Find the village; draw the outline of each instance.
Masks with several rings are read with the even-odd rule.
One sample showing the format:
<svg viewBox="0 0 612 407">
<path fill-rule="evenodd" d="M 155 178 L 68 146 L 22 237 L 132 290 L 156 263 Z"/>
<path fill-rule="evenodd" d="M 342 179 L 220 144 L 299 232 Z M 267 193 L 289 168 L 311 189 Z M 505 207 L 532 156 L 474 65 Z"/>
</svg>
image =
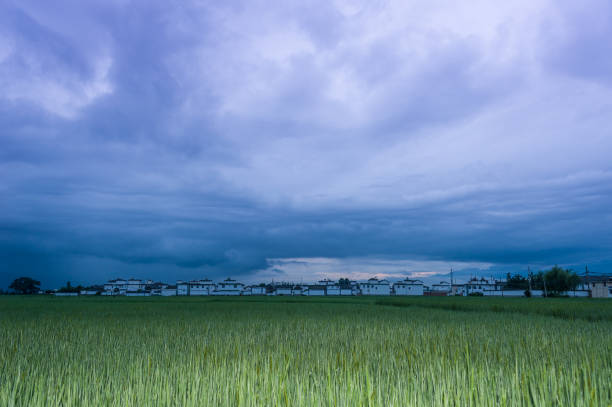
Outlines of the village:
<svg viewBox="0 0 612 407">
<path fill-rule="evenodd" d="M 550 296 L 545 286 L 540 289 L 534 289 L 529 281 L 529 286 L 525 287 L 513 285 L 511 279 L 501 280 L 487 279 L 483 277 L 473 277 L 464 283 L 460 284 L 454 282 L 444 281 L 428 286 L 419 280 L 407 278 L 394 282 L 374 277 L 362 282 L 346 279 L 336 281 L 326 278 L 314 284 L 297 284 L 281 282 L 264 284 L 247 285 L 231 278 L 218 282 L 207 279 L 187 281 L 178 281 L 174 284 L 168 284 L 151 280 L 133 279 L 113 279 L 104 284 L 69 290 L 64 289 L 54 290 L 53 294 L 57 296 L 67 296 L 90 295 L 143 297 L 148 296 L 318 296 L 448 296 L 539 297 Z M 558 293 L 556 295 L 572 297 L 612 298 L 612 275 L 588 276 L 580 276 L 580 281 L 574 289 Z"/>
</svg>

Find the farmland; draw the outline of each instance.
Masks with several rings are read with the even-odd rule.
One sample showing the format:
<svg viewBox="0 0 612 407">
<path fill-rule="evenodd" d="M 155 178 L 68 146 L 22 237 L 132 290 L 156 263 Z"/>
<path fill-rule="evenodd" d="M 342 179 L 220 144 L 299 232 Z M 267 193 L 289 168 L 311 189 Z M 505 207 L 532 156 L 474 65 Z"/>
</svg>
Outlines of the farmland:
<svg viewBox="0 0 612 407">
<path fill-rule="evenodd" d="M 612 301 L 581 299 L 395 298 L 184 298 L 71 298 L 0 296 L 0 406 L 145 405 L 197 406 L 202 405 L 347 405 L 521 405 L 610 406 L 612 397 Z"/>
</svg>

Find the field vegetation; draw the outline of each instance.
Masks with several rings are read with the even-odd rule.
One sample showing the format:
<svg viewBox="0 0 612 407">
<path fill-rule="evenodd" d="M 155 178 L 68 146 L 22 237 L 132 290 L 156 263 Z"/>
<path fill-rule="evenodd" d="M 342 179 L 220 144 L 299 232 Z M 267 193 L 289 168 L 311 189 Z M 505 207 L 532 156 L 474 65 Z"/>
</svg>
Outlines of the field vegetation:
<svg viewBox="0 0 612 407">
<path fill-rule="evenodd" d="M 127 406 L 273 405 L 396 406 L 417 405 L 463 406 L 468 405 L 608 406 L 612 404 L 612 301 L 580 299 L 409 298 L 184 298 L 71 298 L 0 296 L 0 406 L 69 406 L 92 405 Z"/>
</svg>

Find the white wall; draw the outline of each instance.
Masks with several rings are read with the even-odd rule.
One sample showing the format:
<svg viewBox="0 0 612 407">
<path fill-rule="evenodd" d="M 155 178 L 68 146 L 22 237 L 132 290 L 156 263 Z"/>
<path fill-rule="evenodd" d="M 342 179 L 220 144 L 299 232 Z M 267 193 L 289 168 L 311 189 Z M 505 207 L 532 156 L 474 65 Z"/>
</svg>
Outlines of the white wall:
<svg viewBox="0 0 612 407">
<path fill-rule="evenodd" d="M 365 283 L 360 286 L 362 295 L 390 295 L 390 284 L 373 284 Z"/>
<path fill-rule="evenodd" d="M 417 284 L 410 284 L 406 285 L 402 284 L 394 286 L 395 295 L 402 296 L 408 296 L 412 295 L 421 296 L 424 294 L 424 290 L 423 285 Z"/>
<path fill-rule="evenodd" d="M 327 295 L 340 295 L 340 290 L 339 286 L 335 286 L 329 285 L 327 287 Z"/>
<path fill-rule="evenodd" d="M 202 287 L 190 287 L 189 294 L 191 296 L 205 296 L 210 295 L 213 289 L 211 286 L 206 286 Z"/>
</svg>

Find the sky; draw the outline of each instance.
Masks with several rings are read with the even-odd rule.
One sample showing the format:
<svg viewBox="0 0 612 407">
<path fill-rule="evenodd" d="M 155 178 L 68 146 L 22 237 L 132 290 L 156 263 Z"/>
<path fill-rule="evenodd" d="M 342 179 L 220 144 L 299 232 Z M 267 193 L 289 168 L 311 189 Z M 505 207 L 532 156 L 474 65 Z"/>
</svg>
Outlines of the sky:
<svg viewBox="0 0 612 407">
<path fill-rule="evenodd" d="M 606 0 L 518 0 L 510 2 L 472 1 L 222 1 L 0 1 L 0 6 L 0 288 L 20 276 L 34 276 L 45 287 L 98 283 L 121 276 L 162 280 L 233 277 L 245 281 L 315 281 L 321 278 L 416 277 L 431 281 L 447 279 L 452 267 L 457 279 L 538 270 L 557 264 L 579 271 L 612 272 L 612 3 Z"/>
</svg>

